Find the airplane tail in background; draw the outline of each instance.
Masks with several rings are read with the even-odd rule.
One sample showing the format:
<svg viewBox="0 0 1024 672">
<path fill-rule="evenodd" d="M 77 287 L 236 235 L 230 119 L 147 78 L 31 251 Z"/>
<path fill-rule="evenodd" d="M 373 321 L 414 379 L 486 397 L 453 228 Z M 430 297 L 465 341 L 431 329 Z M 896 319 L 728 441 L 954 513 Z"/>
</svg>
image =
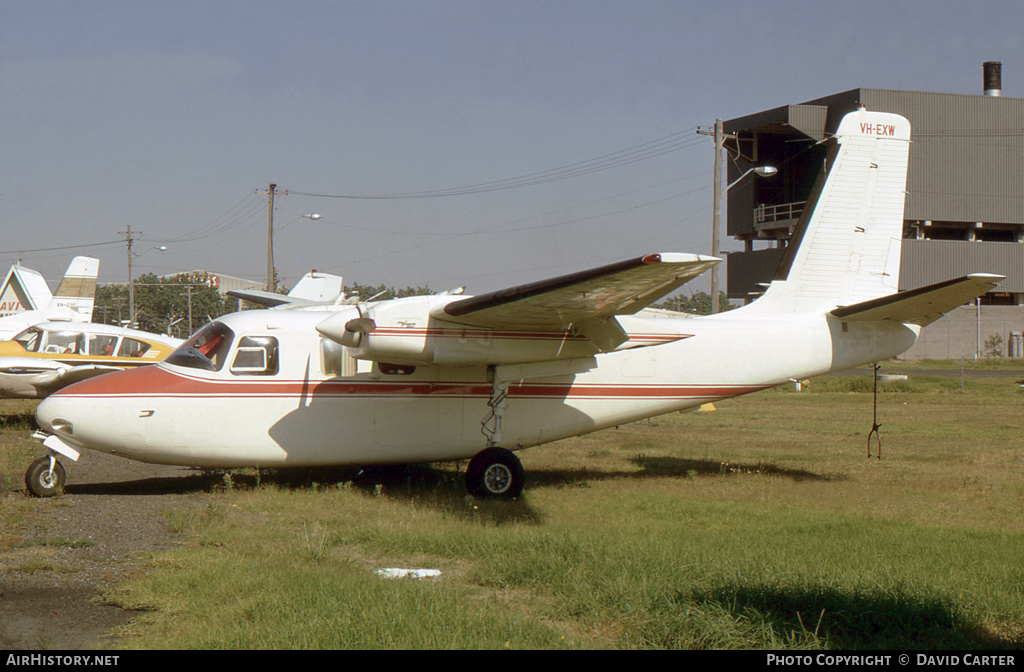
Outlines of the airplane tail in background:
<svg viewBox="0 0 1024 672">
<path fill-rule="evenodd" d="M 303 276 L 287 295 L 259 290 L 230 290 L 226 293 L 230 296 L 268 307 L 287 305 L 303 305 L 315 303 L 328 303 L 338 301 L 343 298 L 343 277 L 313 271 Z"/>
<path fill-rule="evenodd" d="M 43 276 L 37 271 L 15 264 L 10 269 L 0 289 L 0 317 L 6 317 L 26 311 L 38 310 L 48 304 L 52 297 L 52 293 L 49 289 Z"/>
<path fill-rule="evenodd" d="M 343 281 L 342 277 L 314 271 L 307 274 L 293 287 L 288 296 L 299 299 L 314 302 L 325 302 L 338 300 L 343 291 Z"/>
<path fill-rule="evenodd" d="M 910 122 L 900 115 L 868 111 L 862 108 L 845 116 L 841 121 L 825 164 L 772 283 L 762 298 L 753 304 L 773 311 L 788 312 L 826 311 L 836 307 L 864 302 L 897 292 L 898 286 L 910 136 Z"/>
<path fill-rule="evenodd" d="M 70 311 L 75 314 L 74 321 L 91 322 L 95 298 L 99 264 L 99 260 L 91 257 L 80 256 L 73 259 L 51 300 L 47 308 L 56 313 Z"/>
</svg>

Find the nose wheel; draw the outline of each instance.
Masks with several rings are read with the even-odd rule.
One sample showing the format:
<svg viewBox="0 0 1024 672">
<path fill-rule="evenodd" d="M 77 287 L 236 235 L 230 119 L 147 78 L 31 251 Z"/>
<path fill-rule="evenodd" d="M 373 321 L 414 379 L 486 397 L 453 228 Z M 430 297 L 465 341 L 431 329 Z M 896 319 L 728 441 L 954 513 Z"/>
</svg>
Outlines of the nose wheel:
<svg viewBox="0 0 1024 672">
<path fill-rule="evenodd" d="M 39 459 L 31 463 L 25 475 L 25 483 L 31 493 L 38 497 L 52 497 L 62 492 L 66 477 L 65 471 L 61 464 L 52 456 L 48 456 Z"/>
<path fill-rule="evenodd" d="M 525 483 L 525 471 L 519 459 L 510 450 L 499 448 L 489 448 L 480 452 L 471 460 L 465 476 L 467 489 L 472 496 L 482 498 L 515 499 L 521 494 Z"/>
</svg>

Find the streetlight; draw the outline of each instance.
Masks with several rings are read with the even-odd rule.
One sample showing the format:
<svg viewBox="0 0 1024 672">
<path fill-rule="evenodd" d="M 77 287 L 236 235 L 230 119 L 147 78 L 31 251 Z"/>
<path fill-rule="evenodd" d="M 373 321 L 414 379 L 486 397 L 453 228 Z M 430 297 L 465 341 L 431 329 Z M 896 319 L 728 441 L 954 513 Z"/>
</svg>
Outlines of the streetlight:
<svg viewBox="0 0 1024 672">
<path fill-rule="evenodd" d="M 276 287 L 276 270 L 274 266 L 273 241 L 273 235 L 301 219 L 305 218 L 316 221 L 322 217 L 320 214 L 307 214 L 297 217 L 291 221 L 284 225 L 275 229 L 273 226 L 272 209 L 268 225 L 268 268 L 267 291 L 275 291 Z M 273 189 L 276 185 L 271 185 L 271 205 L 273 196 Z"/>
<path fill-rule="evenodd" d="M 713 226 L 712 257 L 719 257 L 719 244 L 721 209 L 721 200 L 723 193 L 721 186 L 721 168 L 720 149 L 716 147 L 716 173 L 714 182 L 715 190 L 713 214 Z M 777 167 L 769 166 L 759 166 L 748 169 L 738 178 L 727 185 L 724 191 L 726 193 L 748 175 L 752 173 L 759 177 L 771 177 L 778 173 Z M 719 312 L 719 266 L 717 265 L 711 268 L 711 285 L 712 301 L 711 311 L 714 315 Z M 716 125 L 716 131 L 720 128 Z M 721 136 L 717 132 L 716 137 Z"/>
<path fill-rule="evenodd" d="M 721 154 L 726 135 L 724 129 L 722 119 L 717 119 L 715 126 L 714 134 L 715 144 L 715 159 L 712 251 L 710 256 L 719 257 L 720 252 L 719 247 L 721 208 L 721 201 L 723 194 L 721 183 Z M 769 166 L 762 166 L 749 169 L 725 188 L 725 193 L 752 172 L 760 177 L 769 177 L 778 173 L 777 168 Z M 711 270 L 712 314 L 719 313 L 719 266 L 715 265 Z"/>
<path fill-rule="evenodd" d="M 306 218 L 314 221 L 319 219 L 323 216 L 313 213 L 315 214 L 307 214 L 297 217 L 291 221 L 286 224 L 274 229 L 275 234 L 281 231 L 301 219 Z"/>
<path fill-rule="evenodd" d="M 726 188 L 726 192 L 752 172 L 759 177 L 770 177 L 776 175 L 778 171 L 774 166 L 759 166 L 751 168 L 746 171 L 738 178 L 729 184 Z"/>
</svg>

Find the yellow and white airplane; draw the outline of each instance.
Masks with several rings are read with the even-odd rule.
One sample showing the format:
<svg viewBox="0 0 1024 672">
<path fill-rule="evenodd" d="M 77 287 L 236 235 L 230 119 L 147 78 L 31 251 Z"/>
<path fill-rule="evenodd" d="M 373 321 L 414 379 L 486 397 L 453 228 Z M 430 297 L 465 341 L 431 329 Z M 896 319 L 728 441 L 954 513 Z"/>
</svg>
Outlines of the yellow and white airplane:
<svg viewBox="0 0 1024 672">
<path fill-rule="evenodd" d="M 51 454 L 33 463 L 25 476 L 30 490 L 41 497 L 60 492 L 66 474 L 57 457 L 76 461 L 85 448 L 150 463 L 214 467 L 267 467 L 393 464 L 471 459 L 466 474 L 467 489 L 476 496 L 510 498 L 520 495 L 526 478 L 516 450 L 896 356 L 914 344 L 922 326 L 996 285 L 1003 276 L 976 274 L 908 292 L 897 293 L 910 131 L 906 118 L 861 109 L 841 119 L 817 184 L 775 278 L 759 300 L 736 310 L 704 317 L 652 315 L 646 307 L 720 261 L 701 255 L 661 253 L 478 296 L 439 295 L 346 305 L 340 301 L 318 305 L 296 301 L 278 308 L 237 313 L 214 320 L 158 365 L 98 377 L 66 387 L 41 402 L 36 416 Z"/>
<path fill-rule="evenodd" d="M 0 341 L 0 398 L 43 398 L 66 385 L 104 373 L 155 363 L 162 360 L 183 342 L 179 339 L 104 324 L 60 322 L 46 322 L 26 329 L 8 341 Z"/>
<path fill-rule="evenodd" d="M 3 286 L 3 305 L 14 310 L 4 310 L 4 316 L 0 318 L 0 340 L 9 339 L 30 326 L 49 321 L 72 322 L 91 322 L 100 260 L 84 255 L 73 259 L 55 293 L 51 295 L 39 272 L 13 265 Z M 39 307 L 32 310 L 21 310 L 22 298 Z M 23 287 L 15 288 L 11 280 L 20 280 Z M 18 297 L 19 289 L 31 295 L 27 297 Z"/>
</svg>

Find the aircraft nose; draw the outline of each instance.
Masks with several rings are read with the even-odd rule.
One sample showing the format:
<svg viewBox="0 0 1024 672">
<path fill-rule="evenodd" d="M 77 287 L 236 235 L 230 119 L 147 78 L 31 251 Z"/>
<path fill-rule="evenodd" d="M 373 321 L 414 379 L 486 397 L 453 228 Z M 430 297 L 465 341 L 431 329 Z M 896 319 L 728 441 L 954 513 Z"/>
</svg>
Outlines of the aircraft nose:
<svg viewBox="0 0 1024 672">
<path fill-rule="evenodd" d="M 63 397 L 51 396 L 40 402 L 35 415 L 37 422 L 41 428 L 51 433 L 69 437 L 74 436 L 74 422 L 72 418 L 74 411 Z"/>
<path fill-rule="evenodd" d="M 41 401 L 37 409 L 36 418 L 40 427 L 76 447 L 111 453 L 145 461 L 149 451 L 149 436 L 155 431 L 147 422 L 153 411 L 146 412 L 144 402 L 140 402 L 137 395 L 151 388 L 162 375 L 156 366 L 145 366 L 137 369 L 108 373 L 69 385 Z"/>
<path fill-rule="evenodd" d="M 121 428 L 124 423 L 123 414 L 117 400 L 97 399 L 72 395 L 65 396 L 59 391 L 40 402 L 36 412 L 36 419 L 40 427 L 78 450 L 87 449 L 105 452 L 126 454 L 128 446 Z"/>
</svg>

